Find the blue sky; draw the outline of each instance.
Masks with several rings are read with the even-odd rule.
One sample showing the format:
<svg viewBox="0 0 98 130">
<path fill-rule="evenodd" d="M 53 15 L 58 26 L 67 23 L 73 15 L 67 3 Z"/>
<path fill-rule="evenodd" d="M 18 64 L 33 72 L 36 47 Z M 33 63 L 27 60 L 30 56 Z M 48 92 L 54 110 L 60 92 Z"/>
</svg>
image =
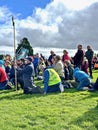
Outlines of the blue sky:
<svg viewBox="0 0 98 130">
<path fill-rule="evenodd" d="M 5 6 L 9 8 L 11 12 L 15 13 L 16 14 L 22 14 L 18 17 L 23 18 L 25 18 L 33 13 L 33 10 L 36 10 L 34 9 L 39 7 L 40 8 L 45 8 L 47 4 L 51 2 L 51 0 L 0 0 L 0 6 Z"/>
</svg>

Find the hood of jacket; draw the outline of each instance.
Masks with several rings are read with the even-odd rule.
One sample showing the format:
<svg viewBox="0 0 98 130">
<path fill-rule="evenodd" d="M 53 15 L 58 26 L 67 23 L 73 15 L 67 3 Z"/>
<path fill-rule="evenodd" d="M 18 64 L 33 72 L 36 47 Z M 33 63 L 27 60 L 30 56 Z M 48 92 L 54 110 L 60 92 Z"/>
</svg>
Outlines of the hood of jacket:
<svg viewBox="0 0 98 130">
<path fill-rule="evenodd" d="M 74 73 L 80 70 L 79 67 L 77 67 L 74 69 Z"/>
</svg>

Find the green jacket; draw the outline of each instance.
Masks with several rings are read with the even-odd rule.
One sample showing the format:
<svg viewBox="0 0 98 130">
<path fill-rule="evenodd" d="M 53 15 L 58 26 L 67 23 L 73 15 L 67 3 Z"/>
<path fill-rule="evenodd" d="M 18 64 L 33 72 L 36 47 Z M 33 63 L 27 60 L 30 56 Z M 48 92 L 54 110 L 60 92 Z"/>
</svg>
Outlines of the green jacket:
<svg viewBox="0 0 98 130">
<path fill-rule="evenodd" d="M 92 60 L 94 53 L 92 49 L 90 49 L 86 51 L 85 55 L 88 60 L 88 61 L 92 61 Z"/>
</svg>

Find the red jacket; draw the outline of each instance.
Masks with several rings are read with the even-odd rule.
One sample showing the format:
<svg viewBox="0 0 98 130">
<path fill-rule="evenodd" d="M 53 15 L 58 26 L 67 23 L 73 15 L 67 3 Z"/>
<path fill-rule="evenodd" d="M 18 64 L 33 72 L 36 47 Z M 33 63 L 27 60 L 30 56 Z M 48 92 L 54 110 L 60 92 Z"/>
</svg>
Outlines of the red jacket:
<svg viewBox="0 0 98 130">
<path fill-rule="evenodd" d="M 7 75 L 5 71 L 1 66 L 0 68 L 0 83 L 4 82 L 4 81 L 8 80 Z"/>
<path fill-rule="evenodd" d="M 63 63 L 66 59 L 67 60 L 71 61 L 71 57 L 67 54 L 65 55 L 63 55 L 62 59 Z"/>
</svg>

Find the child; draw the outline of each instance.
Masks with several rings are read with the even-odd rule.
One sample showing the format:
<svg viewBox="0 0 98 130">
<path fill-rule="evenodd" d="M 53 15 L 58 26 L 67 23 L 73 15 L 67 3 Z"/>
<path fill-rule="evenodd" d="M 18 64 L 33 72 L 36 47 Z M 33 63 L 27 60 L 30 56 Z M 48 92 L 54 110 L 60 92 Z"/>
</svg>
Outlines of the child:
<svg viewBox="0 0 98 130">
<path fill-rule="evenodd" d="M 83 71 L 88 74 L 88 60 L 85 58 L 87 57 L 85 57 L 82 64 L 81 69 Z"/>
</svg>

